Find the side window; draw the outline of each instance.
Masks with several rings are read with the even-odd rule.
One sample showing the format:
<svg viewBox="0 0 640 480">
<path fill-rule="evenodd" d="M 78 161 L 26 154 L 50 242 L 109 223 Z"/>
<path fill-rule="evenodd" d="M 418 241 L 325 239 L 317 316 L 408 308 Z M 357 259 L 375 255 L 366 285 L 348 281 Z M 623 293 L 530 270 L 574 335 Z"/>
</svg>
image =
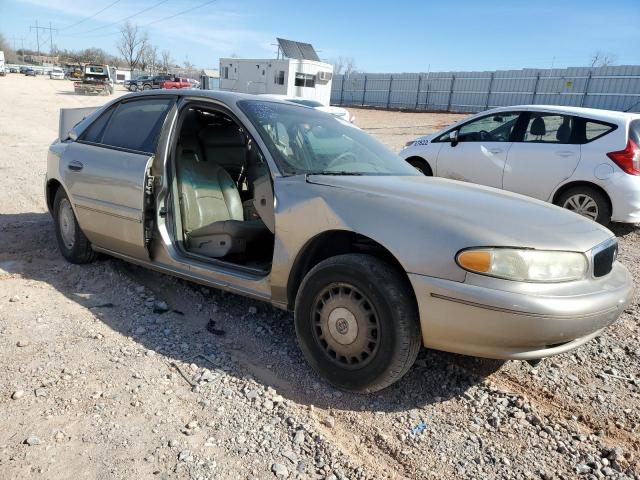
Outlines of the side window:
<svg viewBox="0 0 640 480">
<path fill-rule="evenodd" d="M 285 72 L 281 70 L 279 71 L 277 71 L 275 75 L 275 84 L 280 85 L 284 85 L 284 80 Z"/>
<path fill-rule="evenodd" d="M 587 141 L 590 141 L 600 137 L 608 133 L 613 130 L 613 127 L 609 125 L 593 121 L 587 120 L 585 123 L 585 137 Z"/>
<path fill-rule="evenodd" d="M 115 106 L 110 108 L 99 116 L 83 133 L 80 138 L 80 140 L 93 143 L 101 143 L 103 134 L 106 127 L 115 109 Z"/>
<path fill-rule="evenodd" d="M 492 115 L 479 118 L 461 126 L 458 131 L 458 142 L 505 142 L 509 141 L 512 132 L 519 116 L 518 112 L 499 112 Z M 439 138 L 439 142 L 445 139 Z M 448 141 L 448 132 L 446 135 Z"/>
<path fill-rule="evenodd" d="M 294 85 L 300 87 L 311 87 L 311 88 L 315 87 L 315 75 L 309 74 L 300 73 L 296 73 L 295 78 Z"/>
<path fill-rule="evenodd" d="M 571 142 L 574 119 L 570 116 L 557 114 L 532 112 L 527 123 L 524 134 L 523 142 L 550 143 L 554 143 L 567 144 Z"/>
<path fill-rule="evenodd" d="M 173 101 L 173 98 L 156 98 L 131 101 L 119 104 L 102 138 L 102 144 L 131 150 L 154 153 L 158 135 L 166 114 Z"/>
</svg>

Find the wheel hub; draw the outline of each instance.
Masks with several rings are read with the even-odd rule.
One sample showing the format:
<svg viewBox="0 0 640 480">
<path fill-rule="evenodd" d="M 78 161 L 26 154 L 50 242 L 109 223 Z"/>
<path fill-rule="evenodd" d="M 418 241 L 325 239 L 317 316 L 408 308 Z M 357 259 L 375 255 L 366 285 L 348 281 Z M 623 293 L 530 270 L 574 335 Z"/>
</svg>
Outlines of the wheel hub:
<svg viewBox="0 0 640 480">
<path fill-rule="evenodd" d="M 314 330 L 316 340 L 329 359 L 342 367 L 351 368 L 360 368 L 370 362 L 379 346 L 379 323 L 378 316 L 371 302 L 357 289 L 351 285 L 341 283 L 330 285 L 320 292 L 315 301 L 315 307 L 313 312 Z"/>
<path fill-rule="evenodd" d="M 343 345 L 351 344 L 356 339 L 358 332 L 358 327 L 356 319 L 353 313 L 346 308 L 338 307 L 331 311 L 328 318 L 328 324 L 329 332 L 335 341 Z"/>
<path fill-rule="evenodd" d="M 63 242 L 68 249 L 72 249 L 75 242 L 75 224 L 73 211 L 69 202 L 67 199 L 63 199 L 60 203 L 59 210 L 59 220 L 60 232 Z"/>
<path fill-rule="evenodd" d="M 575 194 L 570 197 L 564 202 L 563 207 L 578 214 L 596 221 L 598 215 L 598 206 L 594 199 L 587 195 L 583 194 Z"/>
</svg>

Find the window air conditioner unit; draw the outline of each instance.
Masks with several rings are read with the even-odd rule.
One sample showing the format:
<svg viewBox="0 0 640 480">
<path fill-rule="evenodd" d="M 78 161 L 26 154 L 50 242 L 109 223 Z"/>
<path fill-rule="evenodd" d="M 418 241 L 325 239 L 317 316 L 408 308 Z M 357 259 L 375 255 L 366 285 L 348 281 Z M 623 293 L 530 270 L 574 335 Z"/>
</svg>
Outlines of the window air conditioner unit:
<svg viewBox="0 0 640 480">
<path fill-rule="evenodd" d="M 321 81 L 325 81 L 327 82 L 331 80 L 332 78 L 332 72 L 320 71 L 322 72 L 318 72 L 318 80 Z"/>
</svg>

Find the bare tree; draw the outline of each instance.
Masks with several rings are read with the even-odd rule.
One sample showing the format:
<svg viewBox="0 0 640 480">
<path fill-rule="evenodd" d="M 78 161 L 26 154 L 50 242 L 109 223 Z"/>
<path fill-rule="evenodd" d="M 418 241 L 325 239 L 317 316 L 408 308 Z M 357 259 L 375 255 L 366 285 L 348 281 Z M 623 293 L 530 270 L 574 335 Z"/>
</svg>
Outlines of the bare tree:
<svg viewBox="0 0 640 480">
<path fill-rule="evenodd" d="M 171 66 L 173 62 L 170 52 L 167 50 L 163 50 L 161 54 L 160 65 L 161 63 L 161 69 L 166 73 L 168 73 L 171 68 Z"/>
<path fill-rule="evenodd" d="M 617 55 L 607 52 L 597 51 L 591 56 L 591 67 L 603 67 L 615 65 L 617 62 Z"/>
<path fill-rule="evenodd" d="M 135 69 L 140 64 L 148 44 L 148 38 L 147 34 L 140 31 L 138 26 L 130 23 L 129 21 L 122 25 L 120 31 L 121 37 L 117 44 L 118 50 L 131 70 Z"/>
<path fill-rule="evenodd" d="M 347 78 L 352 74 L 357 72 L 357 69 L 355 61 L 352 57 L 343 57 L 341 56 L 331 61 L 334 68 L 334 74 L 338 75 L 343 73 Z"/>
<path fill-rule="evenodd" d="M 157 47 L 148 44 L 145 48 L 141 56 L 140 62 L 140 66 L 143 71 L 150 71 L 151 73 L 155 73 L 160 63 L 158 56 Z"/>
<path fill-rule="evenodd" d="M 344 57 L 340 56 L 330 61 L 330 62 L 333 66 L 333 74 L 338 75 L 342 73 L 344 68 L 344 64 L 345 62 Z"/>
<path fill-rule="evenodd" d="M 184 66 L 185 70 L 190 71 L 194 69 L 194 64 L 191 63 L 187 57 L 184 62 Z"/>
</svg>

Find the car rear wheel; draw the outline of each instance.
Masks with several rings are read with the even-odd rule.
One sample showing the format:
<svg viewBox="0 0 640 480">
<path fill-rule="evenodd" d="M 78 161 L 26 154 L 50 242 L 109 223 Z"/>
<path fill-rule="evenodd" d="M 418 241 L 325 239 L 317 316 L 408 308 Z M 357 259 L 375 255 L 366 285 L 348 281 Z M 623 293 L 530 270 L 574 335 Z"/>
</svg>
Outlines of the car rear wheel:
<svg viewBox="0 0 640 480">
<path fill-rule="evenodd" d="M 410 158 L 406 160 L 409 164 L 426 176 L 433 176 L 432 170 L 430 166 L 424 159 L 418 158 Z"/>
<path fill-rule="evenodd" d="M 401 272 L 380 259 L 365 254 L 347 254 L 330 258 L 321 262 L 306 275 L 298 292 L 295 307 L 295 327 L 300 348 L 313 369 L 338 388 L 360 393 L 368 393 L 380 390 L 399 380 L 413 364 L 420 348 L 421 340 L 417 309 L 410 285 Z"/>
<path fill-rule="evenodd" d="M 607 199 L 601 192 L 594 188 L 586 186 L 581 186 L 568 189 L 558 199 L 556 204 L 560 206 L 599 223 L 606 226 L 610 223 L 611 217 L 611 208 Z"/>
<path fill-rule="evenodd" d="M 78 224 L 70 202 L 64 190 L 61 187 L 57 192 L 54 200 L 53 211 L 55 226 L 56 236 L 60 250 L 65 259 L 72 263 L 79 264 L 92 262 L 96 257 L 96 253 L 93 250 L 89 241 L 80 229 Z"/>
</svg>

